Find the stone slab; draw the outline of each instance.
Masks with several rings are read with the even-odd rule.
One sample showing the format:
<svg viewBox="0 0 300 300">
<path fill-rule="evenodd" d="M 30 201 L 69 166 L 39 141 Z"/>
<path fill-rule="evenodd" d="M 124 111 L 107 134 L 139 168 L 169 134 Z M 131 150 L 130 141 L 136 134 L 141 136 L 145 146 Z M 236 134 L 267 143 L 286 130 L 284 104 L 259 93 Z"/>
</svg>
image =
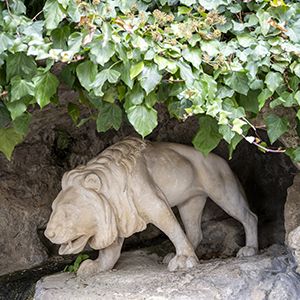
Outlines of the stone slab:
<svg viewBox="0 0 300 300">
<path fill-rule="evenodd" d="M 60 273 L 42 278 L 37 284 L 34 299 L 39 300 L 60 300 L 71 299 L 82 300 L 105 299 L 122 300 L 126 299 L 139 300 L 143 299 L 160 300 L 164 299 L 181 300 L 193 299 L 197 300 L 218 299 L 223 300 L 230 299 L 239 299 L 262 300 L 268 299 L 277 300 L 295 300 L 300 299 L 300 276 L 296 274 L 288 259 L 288 255 L 281 252 L 281 248 L 273 247 L 264 253 L 256 256 L 242 259 L 234 258 L 204 261 L 196 268 L 190 271 L 168 272 L 166 266 L 160 263 L 161 259 L 155 254 L 148 254 L 142 250 L 131 252 L 123 253 L 115 269 L 111 271 L 102 273 L 88 278 L 81 278 L 69 273 Z"/>
</svg>

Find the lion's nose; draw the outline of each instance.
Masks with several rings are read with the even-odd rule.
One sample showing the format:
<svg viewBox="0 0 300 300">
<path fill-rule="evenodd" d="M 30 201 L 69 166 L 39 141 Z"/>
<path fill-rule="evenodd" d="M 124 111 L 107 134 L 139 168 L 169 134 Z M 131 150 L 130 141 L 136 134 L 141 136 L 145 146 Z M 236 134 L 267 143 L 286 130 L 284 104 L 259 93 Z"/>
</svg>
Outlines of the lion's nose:
<svg viewBox="0 0 300 300">
<path fill-rule="evenodd" d="M 51 239 L 55 237 L 55 232 L 52 230 L 46 229 L 44 233 L 45 236 L 49 239 Z"/>
</svg>

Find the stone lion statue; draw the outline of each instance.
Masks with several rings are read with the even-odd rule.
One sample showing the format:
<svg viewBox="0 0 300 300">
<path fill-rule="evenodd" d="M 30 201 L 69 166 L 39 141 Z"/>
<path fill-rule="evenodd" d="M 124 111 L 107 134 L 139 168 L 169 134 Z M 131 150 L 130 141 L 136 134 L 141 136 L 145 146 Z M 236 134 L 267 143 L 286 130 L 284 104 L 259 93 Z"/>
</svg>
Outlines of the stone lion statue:
<svg viewBox="0 0 300 300">
<path fill-rule="evenodd" d="M 169 271 L 192 268 L 198 264 L 198 259 L 194 251 L 202 239 L 201 222 L 202 213 L 207 197 L 211 199 L 233 217 L 243 224 L 246 236 L 246 246 L 239 250 L 238 256 L 250 256 L 255 254 L 258 248 L 257 235 L 257 217 L 248 207 L 243 189 L 225 161 L 214 154 L 210 154 L 206 157 L 192 147 L 180 144 L 151 142 L 129 137 L 109 147 L 85 165 L 65 173 L 62 179 L 62 189 L 52 204 L 53 211 L 45 231 L 45 236 L 55 244 L 60 244 L 59 255 L 80 253 L 88 243 L 91 248 L 99 250 L 99 257 L 95 260 L 87 260 L 82 263 L 78 271 L 79 275 L 89 274 L 112 269 L 119 258 L 124 238 L 145 229 L 148 223 L 152 223 L 165 233 L 175 246 L 176 254 L 168 263 Z M 170 208 L 177 205 L 184 226 L 185 233 Z"/>
</svg>

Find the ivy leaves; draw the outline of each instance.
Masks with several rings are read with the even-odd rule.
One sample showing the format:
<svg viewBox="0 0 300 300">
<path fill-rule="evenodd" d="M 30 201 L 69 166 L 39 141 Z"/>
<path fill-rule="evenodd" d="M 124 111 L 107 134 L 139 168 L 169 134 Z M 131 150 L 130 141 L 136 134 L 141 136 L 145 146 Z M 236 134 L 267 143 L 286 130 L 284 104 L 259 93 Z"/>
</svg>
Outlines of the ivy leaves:
<svg viewBox="0 0 300 300">
<path fill-rule="evenodd" d="M 96 65 L 90 61 L 85 61 L 77 66 L 76 71 L 77 76 L 82 86 L 88 91 L 90 91 L 92 87 L 92 83 L 95 81 L 97 73 L 97 65 Z"/>
<path fill-rule="evenodd" d="M 166 104 L 171 115 L 183 121 L 189 116 L 198 115 L 200 124 L 198 132 L 193 141 L 196 148 L 206 154 L 216 147 L 221 139 L 227 141 L 230 153 L 247 132 L 248 120 L 260 114 L 262 109 L 282 106 L 296 111 L 296 118 L 300 119 L 300 58 L 299 34 L 300 5 L 298 1 L 251 1 L 241 5 L 231 0 L 209 1 L 205 0 L 157 1 L 113 1 L 109 0 L 84 2 L 72 0 L 47 0 L 43 10 L 44 19 L 32 20 L 25 17 L 26 9 L 22 1 L 10 1 L 10 11 L 0 24 L 0 129 L 14 131 L 7 147 L 2 146 L 1 151 L 9 155 L 13 144 L 19 141 L 18 135 L 24 135 L 30 119 L 27 109 L 36 105 L 42 108 L 50 104 L 55 97 L 60 82 L 50 69 L 56 61 L 66 64 L 60 76 L 72 88 L 80 93 L 80 104 L 88 107 L 91 114 L 88 118 L 96 120 L 97 131 L 103 132 L 112 128 L 118 130 L 123 119 L 127 119 L 141 136 L 146 137 L 157 125 L 157 112 L 154 105 L 159 101 Z M 271 144 L 288 130 L 290 125 L 286 118 L 271 114 L 264 119 Z M 68 111 L 75 124 L 80 125 L 86 119 L 80 120 L 80 106 L 72 102 L 67 104 Z M 297 149 L 291 149 L 292 157 L 298 159 Z"/>
<path fill-rule="evenodd" d="M 37 69 L 36 64 L 33 57 L 28 56 L 23 52 L 18 52 L 15 54 L 10 54 L 6 59 L 6 75 L 7 81 L 11 80 L 13 76 L 17 76 L 16 75 L 20 76 L 24 78 L 29 78 L 33 76 L 36 72 Z"/>
<path fill-rule="evenodd" d="M 153 108 L 149 108 L 144 105 L 137 105 L 130 108 L 129 109 L 127 114 L 129 122 L 133 125 L 137 132 L 143 137 L 144 137 L 151 133 L 153 130 L 157 125 L 157 112 Z"/>
<path fill-rule="evenodd" d="M 130 79 L 133 79 L 140 74 L 143 70 L 144 66 L 144 62 L 142 61 L 140 62 L 135 64 L 131 66 L 130 71 Z"/>
<path fill-rule="evenodd" d="M 283 78 L 281 74 L 277 72 L 274 72 L 270 71 L 266 76 L 265 81 L 266 85 L 271 92 L 275 92 L 275 91 L 283 82 Z"/>
<path fill-rule="evenodd" d="M 122 122 L 122 111 L 120 107 L 118 105 L 114 104 L 103 103 L 99 108 L 99 111 L 98 116 L 96 122 L 96 127 L 98 132 L 104 132 L 111 128 L 113 128 L 117 131 L 120 127 Z"/>
<path fill-rule="evenodd" d="M 69 1 L 65 1 L 65 4 L 61 1 L 51 0 L 47 0 L 45 4 L 43 11 L 45 16 L 45 25 L 48 30 L 56 29 L 58 25 L 65 17 L 64 9 Z M 64 4 L 65 7 L 63 7 L 62 3 L 63 4 Z"/>
<path fill-rule="evenodd" d="M 202 152 L 205 156 L 206 155 L 214 149 L 219 143 L 222 138 L 222 136 L 219 132 L 219 128 L 216 120 L 209 116 L 203 116 L 199 118 L 199 124 L 200 128 L 193 140 L 193 144 L 195 148 Z"/>
<path fill-rule="evenodd" d="M 42 109 L 45 106 L 50 103 L 50 100 L 52 96 L 56 93 L 59 82 L 55 75 L 49 72 L 47 72 L 37 76 L 34 78 L 35 86 L 35 95 L 37 103 L 39 104 Z"/>
<path fill-rule="evenodd" d="M 145 91 L 147 95 L 155 89 L 161 81 L 162 77 L 162 76 L 158 71 L 158 69 L 156 65 L 154 64 L 150 64 L 152 65 L 145 65 L 143 69 L 140 77 L 139 80 L 141 86 Z"/>
<path fill-rule="evenodd" d="M 270 139 L 270 142 L 273 144 L 281 135 L 287 131 L 289 127 L 288 128 L 289 123 L 287 119 L 284 117 L 280 118 L 279 116 L 272 114 L 271 114 L 266 117 L 267 132 Z"/>
<path fill-rule="evenodd" d="M 4 153 L 6 157 L 10 160 L 15 146 L 20 143 L 23 139 L 23 135 L 17 132 L 16 132 L 14 128 L 0 128 L 0 151 Z"/>
</svg>

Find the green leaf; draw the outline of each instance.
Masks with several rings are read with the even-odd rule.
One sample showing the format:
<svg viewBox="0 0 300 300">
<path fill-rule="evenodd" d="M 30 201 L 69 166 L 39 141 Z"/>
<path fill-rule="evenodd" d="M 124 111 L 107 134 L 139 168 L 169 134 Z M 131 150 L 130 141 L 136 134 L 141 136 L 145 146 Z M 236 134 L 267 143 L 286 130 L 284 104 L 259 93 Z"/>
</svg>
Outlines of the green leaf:
<svg viewBox="0 0 300 300">
<path fill-rule="evenodd" d="M 19 52 L 19 53 L 9 55 L 6 60 L 6 73 L 7 81 L 9 81 L 13 76 L 18 75 L 23 78 L 27 78 L 32 79 L 33 75 L 35 74 L 37 69 L 36 64 L 33 58 L 28 56 L 23 52 Z"/>
<path fill-rule="evenodd" d="M 102 88 L 107 79 L 107 77 L 104 71 L 104 70 L 102 71 L 96 75 L 95 80 L 91 83 L 90 88 L 93 89 L 94 94 L 97 96 L 103 96 Z"/>
<path fill-rule="evenodd" d="M 158 69 L 160 70 L 164 70 L 167 67 L 168 63 L 168 59 L 165 58 L 161 56 L 157 55 L 155 55 L 154 60 L 154 62 L 158 65 Z"/>
<path fill-rule="evenodd" d="M 200 127 L 197 133 L 192 142 L 196 149 L 203 153 L 205 155 L 206 155 L 214 149 L 219 143 L 222 137 L 219 132 L 219 128 L 216 120 L 209 116 L 200 116 L 199 121 Z"/>
<path fill-rule="evenodd" d="M 246 122 L 237 118 L 235 118 L 232 123 L 233 127 L 232 125 L 232 131 L 233 131 L 239 134 L 240 135 L 242 135 L 243 131 L 242 127 L 247 124 Z"/>
<path fill-rule="evenodd" d="M 89 85 L 91 90 L 92 88 L 96 96 L 103 96 L 102 88 L 104 84 L 107 80 L 111 83 L 116 83 L 121 74 L 117 71 L 109 68 L 103 70 L 95 76 L 94 81 Z"/>
<path fill-rule="evenodd" d="M 244 33 L 237 35 L 237 39 L 239 43 L 242 47 L 247 48 L 251 46 L 251 45 L 255 45 L 257 43 L 254 37 L 248 33 Z"/>
<path fill-rule="evenodd" d="M 88 60 L 78 65 L 76 69 L 76 73 L 81 85 L 88 91 L 90 91 L 92 87 L 92 83 L 95 81 L 97 73 L 97 65 L 96 65 L 92 62 Z"/>
<path fill-rule="evenodd" d="M 72 120 L 74 124 L 77 124 L 80 114 L 80 110 L 78 106 L 78 105 L 75 104 L 70 102 L 69 104 L 68 102 L 68 113 Z"/>
<path fill-rule="evenodd" d="M 210 41 L 206 41 L 202 40 L 201 43 L 201 47 L 202 51 L 206 52 L 209 56 L 214 57 L 218 55 L 221 51 L 220 48 L 221 46 L 219 41 L 215 40 Z"/>
<path fill-rule="evenodd" d="M 208 74 L 203 73 L 201 76 L 201 80 L 203 87 L 204 97 L 210 100 L 215 100 L 215 96 L 217 91 L 217 84 L 213 77 L 208 75 Z"/>
<path fill-rule="evenodd" d="M 286 154 L 294 161 L 300 163 L 300 147 L 298 147 L 295 149 L 291 148 L 287 149 Z"/>
<path fill-rule="evenodd" d="M 74 64 L 68 64 L 66 65 L 65 65 L 60 74 L 60 78 L 62 82 L 66 84 L 71 88 L 73 87 L 76 77 L 75 75 L 76 71 L 76 65 Z"/>
<path fill-rule="evenodd" d="M 116 71 L 117 69 L 120 74 L 121 74 L 120 79 L 131 89 L 133 86 L 134 81 L 130 78 L 130 66 L 131 66 L 129 62 L 125 62 L 122 64 L 120 64 L 115 67 Z"/>
<path fill-rule="evenodd" d="M 248 95 L 247 94 L 249 90 L 248 79 L 245 73 L 239 72 L 232 72 L 231 74 L 227 75 L 224 79 L 224 83 L 230 87 L 235 91 L 241 94 L 246 95 Z"/>
<path fill-rule="evenodd" d="M 90 53 L 91 59 L 102 66 L 104 66 L 105 63 L 109 61 L 110 58 L 114 55 L 115 51 L 114 43 L 110 42 L 106 43 L 100 42 L 95 43 L 91 44 L 91 48 L 92 46 Z"/>
<path fill-rule="evenodd" d="M 5 105 L 0 100 L 0 128 L 3 127 L 7 126 L 9 124 L 10 120 L 11 120 L 9 111 Z"/>
<path fill-rule="evenodd" d="M 271 144 L 272 144 L 284 133 L 289 129 L 289 124 L 288 120 L 284 117 L 280 117 L 276 115 L 272 114 L 269 114 L 265 119 L 265 120 L 267 127 L 267 131 Z"/>
<path fill-rule="evenodd" d="M 25 103 L 21 100 L 22 101 L 16 101 L 9 103 L 7 103 L 7 108 L 10 112 L 12 120 L 16 120 L 15 119 L 20 116 L 26 111 L 27 107 Z"/>
<path fill-rule="evenodd" d="M 283 78 L 281 74 L 277 72 L 273 72 L 271 71 L 266 75 L 265 82 L 268 88 L 271 92 L 274 92 L 283 82 Z"/>
<path fill-rule="evenodd" d="M 150 64 L 146 64 L 143 69 L 141 75 L 139 76 L 139 80 L 140 84 L 145 91 L 147 95 L 156 88 L 157 85 L 161 82 L 162 76 L 159 72 L 157 66 L 154 64 L 148 65 Z"/>
<path fill-rule="evenodd" d="M 115 104 L 103 103 L 103 104 L 99 109 L 99 113 L 96 121 L 97 129 L 98 132 L 104 132 L 111 128 L 113 128 L 117 131 L 120 127 L 122 122 L 122 112 L 121 108 L 117 105 Z"/>
<path fill-rule="evenodd" d="M 290 40 L 296 43 L 299 43 L 300 41 L 300 19 L 296 20 L 298 21 L 293 22 L 289 25 L 287 30 L 286 35 L 289 36 Z"/>
<path fill-rule="evenodd" d="M 121 74 L 117 71 L 112 69 L 108 69 L 104 70 L 104 71 L 108 81 L 111 83 L 116 83 L 118 80 Z"/>
<path fill-rule="evenodd" d="M 200 66 L 202 61 L 202 53 L 200 49 L 198 48 L 187 48 L 183 50 L 182 53 L 183 58 L 192 64 L 195 68 L 199 69 Z"/>
<path fill-rule="evenodd" d="M 0 32 L 0 54 L 2 53 L 12 46 L 13 42 L 13 39 L 6 33 L 2 32 L 1 34 Z"/>
<path fill-rule="evenodd" d="M 192 7 L 180 6 L 178 8 L 178 14 L 181 15 L 189 14 L 192 10 L 193 9 Z M 197 2 L 193 0 L 191 0 L 194 2 Z M 182 0 L 181 3 L 183 3 L 184 4 Z M 188 1 L 190 0 L 186 0 Z"/>
<path fill-rule="evenodd" d="M 149 46 L 145 39 L 141 38 L 143 37 L 137 36 L 132 40 L 132 45 L 134 48 L 138 48 L 139 49 L 143 52 L 146 52 Z"/>
<path fill-rule="evenodd" d="M 37 102 L 40 106 L 42 108 L 51 102 L 50 101 L 50 100 L 52 96 L 56 93 L 59 82 L 55 75 L 49 72 L 47 72 L 34 78 L 35 86 L 35 96 L 37 100 Z"/>
<path fill-rule="evenodd" d="M 264 36 L 268 34 L 270 27 L 270 25 L 269 20 L 271 19 L 271 15 L 267 12 L 262 9 L 260 9 L 256 14 L 259 20 L 260 26 L 261 31 Z"/>
<path fill-rule="evenodd" d="M 68 38 L 67 42 L 69 49 L 69 51 L 73 54 L 74 54 L 80 51 L 81 46 L 82 42 L 83 36 L 81 32 L 73 32 Z"/>
<path fill-rule="evenodd" d="M 168 108 L 170 115 L 175 117 L 178 119 L 183 119 L 186 114 L 186 109 L 190 108 L 192 106 L 192 102 L 188 99 L 182 99 L 178 101 L 173 101 L 168 104 Z"/>
<path fill-rule="evenodd" d="M 300 107 L 300 91 L 297 91 L 294 96 L 294 98 Z"/>
<path fill-rule="evenodd" d="M 34 87 L 33 83 L 22 79 L 18 76 L 16 77 L 14 77 L 11 81 L 12 88 L 11 89 L 11 101 L 15 101 L 20 99 L 25 96 L 29 95 L 33 96 L 34 94 Z"/>
<path fill-rule="evenodd" d="M 60 49 L 67 50 L 67 41 L 70 34 L 70 27 L 67 25 L 60 28 L 57 28 L 51 31 L 51 36 L 53 44 L 53 48 L 56 49 Z"/>
<path fill-rule="evenodd" d="M 185 5 L 188 6 L 190 6 L 197 3 L 197 1 L 195 0 L 181 0 L 180 2 Z"/>
<path fill-rule="evenodd" d="M 21 15 L 26 13 L 26 7 L 23 2 L 24 1 L 18 0 L 14 0 L 10 6 L 10 9 L 11 7 L 13 13 L 17 15 Z"/>
<path fill-rule="evenodd" d="M 240 95 L 239 98 L 239 104 L 247 111 L 257 114 L 259 110 L 258 95 L 258 91 L 256 91 L 250 90 L 247 95 L 248 96 L 242 95 Z"/>
<path fill-rule="evenodd" d="M 153 107 L 156 104 L 157 100 L 157 96 L 155 92 L 153 92 L 151 93 L 145 97 L 145 105 L 149 108 Z"/>
<path fill-rule="evenodd" d="M 16 145 L 23 141 L 23 135 L 19 133 L 16 132 L 14 128 L 0 128 L 0 151 L 3 152 L 7 159 L 10 160 L 12 155 L 12 153 Z"/>
<path fill-rule="evenodd" d="M 110 88 L 106 90 L 103 97 L 103 101 L 111 103 L 114 103 L 117 98 L 118 98 L 118 94 L 117 90 L 115 86 L 111 86 Z"/>
<path fill-rule="evenodd" d="M 169 73 L 174 74 L 177 72 L 178 68 L 178 67 L 175 61 L 168 59 L 165 58 L 161 56 L 157 55 L 154 58 L 154 62 L 158 65 L 158 69 L 161 70 L 167 70 Z"/>
<path fill-rule="evenodd" d="M 132 90 L 128 91 L 128 92 L 126 95 L 126 105 L 125 109 L 126 109 L 134 105 L 138 105 L 142 103 L 144 99 L 144 93 L 140 85 L 136 84 L 135 84 Z"/>
<path fill-rule="evenodd" d="M 226 0 L 198 0 L 197 2 L 207 10 L 215 10 L 221 5 L 227 5 L 228 3 L 228 1 Z"/>
<path fill-rule="evenodd" d="M 157 112 L 155 109 L 146 107 L 146 106 L 141 105 L 137 105 L 130 108 L 127 113 L 129 122 L 133 125 L 136 131 L 143 137 L 144 137 L 151 133 L 153 130 L 157 125 Z"/>
<path fill-rule="evenodd" d="M 68 12 L 68 16 L 70 16 L 71 20 L 76 23 L 80 22 L 81 14 L 80 10 L 80 6 L 76 3 L 78 2 L 72 0 L 72 1 L 69 2 L 69 5 L 67 11 Z"/>
<path fill-rule="evenodd" d="M 142 61 L 136 64 L 131 66 L 130 69 L 130 79 L 133 79 L 140 74 L 143 70 L 144 66 L 144 62 Z"/>
<path fill-rule="evenodd" d="M 232 157 L 232 154 L 238 144 L 243 138 L 241 135 L 237 134 L 235 134 L 233 138 L 232 138 L 230 143 L 229 146 L 229 159 L 233 158 Z"/>
<path fill-rule="evenodd" d="M 15 119 L 13 122 L 13 126 L 16 132 L 16 133 L 20 134 L 24 136 L 27 134 L 31 120 L 32 119 L 31 114 L 27 113 L 25 113 Z"/>
<path fill-rule="evenodd" d="M 227 125 L 220 125 L 219 128 L 219 132 L 223 137 L 224 141 L 225 140 L 229 145 L 232 139 L 235 135 L 236 133 L 232 131 L 230 127 Z"/>
<path fill-rule="evenodd" d="M 186 63 L 182 61 L 178 61 L 177 65 L 178 65 L 180 72 L 181 78 L 185 81 L 187 85 L 192 85 L 195 79 L 194 75 L 193 74 L 192 69 L 189 64 Z"/>
<path fill-rule="evenodd" d="M 260 94 L 259 94 L 257 99 L 258 99 L 259 106 L 259 110 L 261 110 L 261 109 L 264 105 L 267 99 L 272 96 L 273 92 L 272 93 L 269 89 L 265 88 L 267 89 L 263 89 Z"/>
<path fill-rule="evenodd" d="M 45 18 L 45 23 L 46 29 L 50 30 L 53 29 L 57 28 L 59 23 L 64 19 L 66 15 L 65 16 L 64 10 L 61 4 L 59 4 L 59 1 L 53 0 L 47 0 L 43 9 L 44 14 Z"/>
<path fill-rule="evenodd" d="M 69 4 L 69 2 L 72 0 L 57 0 L 62 6 L 65 10 Z"/>
</svg>

